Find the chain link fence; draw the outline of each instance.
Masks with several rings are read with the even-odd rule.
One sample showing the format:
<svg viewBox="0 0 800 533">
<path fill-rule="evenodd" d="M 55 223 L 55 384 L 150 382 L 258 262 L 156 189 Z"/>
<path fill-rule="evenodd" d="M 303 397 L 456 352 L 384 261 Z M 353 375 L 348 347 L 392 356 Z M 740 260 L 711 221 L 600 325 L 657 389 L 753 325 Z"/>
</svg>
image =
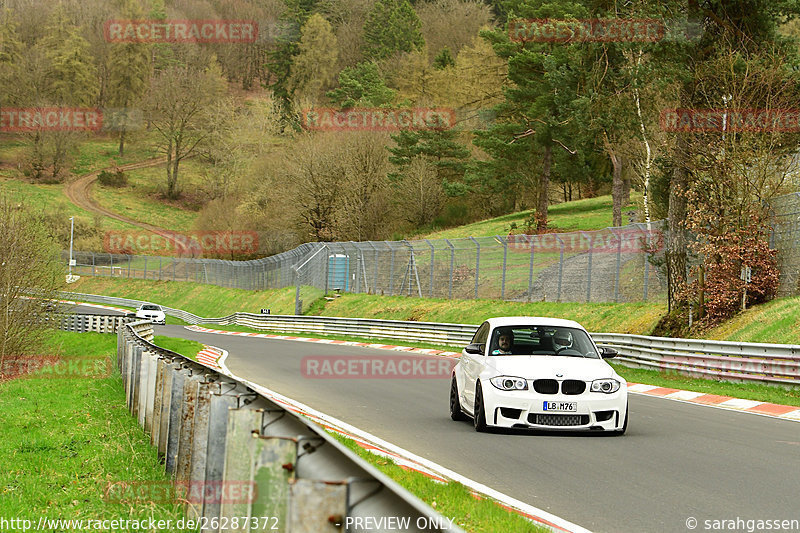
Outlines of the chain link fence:
<svg viewBox="0 0 800 533">
<path fill-rule="evenodd" d="M 800 191 L 776 198 L 771 204 L 775 219 L 771 236 L 770 246 L 778 250 L 778 266 L 780 273 L 780 280 L 778 292 L 778 296 L 792 296 L 800 293 Z"/>
<path fill-rule="evenodd" d="M 85 252 L 74 253 L 76 275 L 198 282 L 241 289 L 258 290 L 296 287 L 296 313 L 301 314 L 320 296 L 336 292 L 361 293 L 454 299 L 500 299 L 513 301 L 602 302 L 665 301 L 666 282 L 656 265 L 662 259 L 665 240 L 663 222 L 590 231 L 525 235 L 393 241 L 306 243 L 293 250 L 262 259 L 247 261 L 128 255 Z"/>
</svg>

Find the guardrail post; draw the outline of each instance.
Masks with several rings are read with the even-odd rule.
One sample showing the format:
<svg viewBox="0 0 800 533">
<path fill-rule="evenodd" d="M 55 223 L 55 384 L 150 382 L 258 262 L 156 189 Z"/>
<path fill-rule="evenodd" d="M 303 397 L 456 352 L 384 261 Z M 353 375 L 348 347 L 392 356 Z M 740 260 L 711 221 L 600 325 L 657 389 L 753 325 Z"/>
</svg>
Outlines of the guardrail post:
<svg viewBox="0 0 800 533">
<path fill-rule="evenodd" d="M 220 391 L 211 396 L 208 421 L 208 433 L 205 474 L 205 481 L 207 485 L 216 486 L 222 483 L 225 462 L 226 446 L 226 440 L 229 414 L 237 405 L 237 398 L 230 394 L 231 389 L 226 393 L 220 389 L 236 386 L 232 383 L 219 383 Z M 203 499 L 201 514 L 208 519 L 219 517 L 220 513 L 220 501 Z M 219 528 L 209 530 L 215 533 Z"/>
<path fill-rule="evenodd" d="M 145 418 L 146 412 L 149 375 L 149 353 L 146 349 L 142 349 L 139 359 L 138 371 L 139 375 L 138 398 L 137 407 L 136 405 L 138 422 L 141 428 L 145 428 Z"/>
<path fill-rule="evenodd" d="M 194 434 L 191 443 L 191 457 L 189 471 L 189 480 L 192 486 L 204 486 L 205 482 L 209 431 L 209 418 L 212 390 L 217 384 L 206 381 L 200 381 L 198 385 L 194 419 Z M 186 511 L 190 519 L 198 519 L 202 514 L 202 501 L 189 500 Z"/>
<path fill-rule="evenodd" d="M 204 379 L 202 375 L 192 375 L 190 371 L 190 376 L 185 380 L 183 390 L 183 406 L 181 416 L 181 428 L 177 451 L 176 480 L 181 481 L 190 481 L 193 445 L 193 441 L 195 436 L 195 421 L 200 382 Z"/>
<path fill-rule="evenodd" d="M 320 480 L 298 479 L 289 485 L 291 503 L 287 529 L 293 533 L 311 533 L 321 531 L 330 527 L 329 517 L 338 515 L 344 517 L 348 515 L 348 482 L 343 482 L 336 484 Z"/>
<path fill-rule="evenodd" d="M 176 363 L 171 361 L 167 361 L 163 368 L 161 403 L 157 450 L 159 454 L 163 457 L 167 455 L 168 433 L 170 428 L 171 408 L 171 399 Z"/>
<path fill-rule="evenodd" d="M 181 433 L 183 405 L 183 398 L 184 384 L 186 380 L 186 373 L 181 367 L 179 363 L 174 363 L 173 366 L 170 395 L 169 422 L 166 443 L 165 467 L 168 473 L 174 474 L 176 469 L 178 447 Z"/>
<path fill-rule="evenodd" d="M 223 477 L 223 486 L 245 485 L 253 481 L 253 467 L 254 463 L 256 438 L 260 433 L 263 410 L 244 407 L 240 409 L 230 409 L 228 416 L 228 420 Z M 242 501 L 242 499 L 231 499 L 221 501 L 220 512 L 220 518 L 249 516 L 251 501 Z M 247 529 L 231 529 L 235 531 L 247 531 Z"/>
<path fill-rule="evenodd" d="M 296 464 L 298 455 L 296 439 L 283 437 L 261 436 L 254 443 L 252 471 L 252 478 L 255 491 L 254 498 L 249 506 L 250 516 L 262 516 L 275 517 L 275 524 L 267 524 L 268 528 L 274 525 L 278 529 L 290 531 L 288 526 L 289 490 L 289 484 L 294 478 L 295 469 L 286 466 Z"/>
<path fill-rule="evenodd" d="M 132 415 L 137 416 L 138 398 L 139 397 L 140 365 L 142 349 L 140 345 L 135 345 L 134 348 L 130 368 L 130 380 L 129 411 Z"/>
<path fill-rule="evenodd" d="M 156 361 L 155 386 L 154 393 L 152 423 L 151 422 L 150 444 L 158 450 L 160 437 L 162 419 L 164 386 L 164 382 L 167 370 L 166 368 L 169 362 L 163 358 L 159 357 Z"/>
</svg>

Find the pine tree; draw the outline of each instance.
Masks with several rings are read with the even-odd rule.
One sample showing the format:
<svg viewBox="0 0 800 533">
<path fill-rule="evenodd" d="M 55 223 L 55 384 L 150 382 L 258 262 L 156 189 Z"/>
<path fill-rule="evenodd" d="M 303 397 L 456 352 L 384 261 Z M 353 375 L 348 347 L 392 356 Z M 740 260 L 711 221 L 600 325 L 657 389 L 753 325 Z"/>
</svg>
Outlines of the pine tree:
<svg viewBox="0 0 800 533">
<path fill-rule="evenodd" d="M 337 105 L 343 108 L 350 108 L 360 106 L 372 106 L 376 107 L 385 106 L 393 102 L 396 92 L 387 87 L 378 67 L 374 62 L 364 62 L 352 67 L 344 69 L 339 75 L 339 87 L 327 93 L 328 97 Z"/>
<path fill-rule="evenodd" d="M 72 24 L 68 19 L 63 6 L 59 4 L 53 11 L 48 24 L 46 34 L 41 43 L 48 64 L 47 87 L 46 91 L 53 104 L 62 105 L 88 106 L 95 103 L 98 92 L 98 81 L 96 68 L 89 53 L 89 44 L 80 34 L 79 28 Z"/>
<path fill-rule="evenodd" d="M 150 74 L 150 52 L 148 44 L 137 42 L 129 43 L 116 43 L 112 46 L 108 85 L 109 93 L 109 104 L 114 107 L 122 108 L 114 111 L 115 124 L 112 126 L 119 131 L 119 156 L 124 157 L 124 144 L 127 131 L 131 128 L 131 106 L 140 101 L 147 90 Z M 138 3 L 133 0 L 127 0 L 123 14 L 126 19 L 134 20 L 141 17 L 141 12 L 138 7 Z"/>
<path fill-rule="evenodd" d="M 374 60 L 384 59 L 398 52 L 410 52 L 415 49 L 421 49 L 424 44 L 424 40 L 421 31 L 421 23 L 416 13 L 407 0 L 377 0 L 364 25 L 364 37 L 365 45 L 364 52 L 367 57 Z"/>
<path fill-rule="evenodd" d="M 313 14 L 308 20 L 303 28 L 300 42 L 298 46 L 299 52 L 295 58 L 291 68 L 290 91 L 296 96 L 301 96 L 316 101 L 326 87 L 329 87 L 336 78 L 336 69 L 338 57 L 338 42 L 330 23 L 318 14 Z"/>
<path fill-rule="evenodd" d="M 449 47 L 444 47 L 434 59 L 434 67 L 439 70 L 443 70 L 444 69 L 455 65 L 455 61 L 450 51 Z"/>
</svg>

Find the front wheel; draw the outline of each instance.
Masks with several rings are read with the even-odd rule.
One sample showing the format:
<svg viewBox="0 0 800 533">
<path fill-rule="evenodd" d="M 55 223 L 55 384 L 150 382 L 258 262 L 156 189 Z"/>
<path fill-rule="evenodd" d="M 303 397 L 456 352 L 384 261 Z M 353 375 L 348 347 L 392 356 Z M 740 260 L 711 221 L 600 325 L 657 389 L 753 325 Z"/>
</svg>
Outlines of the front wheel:
<svg viewBox="0 0 800 533">
<path fill-rule="evenodd" d="M 478 383 L 476 388 L 474 408 L 473 412 L 474 414 L 473 418 L 475 430 L 479 432 L 484 432 L 487 430 L 487 426 L 485 416 L 484 401 L 483 401 L 481 385 Z"/>
<path fill-rule="evenodd" d="M 456 377 L 454 375 L 451 382 L 450 397 L 450 416 L 453 421 L 463 421 L 467 419 L 466 415 L 463 412 L 460 403 L 458 393 Z"/>
</svg>

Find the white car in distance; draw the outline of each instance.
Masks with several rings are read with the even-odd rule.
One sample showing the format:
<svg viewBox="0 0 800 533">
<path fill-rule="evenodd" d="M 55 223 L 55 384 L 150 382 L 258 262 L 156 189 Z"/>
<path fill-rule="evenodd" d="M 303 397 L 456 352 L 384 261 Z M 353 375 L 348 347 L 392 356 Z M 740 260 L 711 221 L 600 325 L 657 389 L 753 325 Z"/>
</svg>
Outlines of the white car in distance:
<svg viewBox="0 0 800 533">
<path fill-rule="evenodd" d="M 624 435 L 628 424 L 627 384 L 604 359 L 618 354 L 613 348 L 598 348 L 585 329 L 577 322 L 561 319 L 530 317 L 490 318 L 480 326 L 453 369 L 450 390 L 450 415 L 453 420 L 465 420 L 471 417 L 478 432 L 493 427 L 572 431 L 604 431 Z"/>
<path fill-rule="evenodd" d="M 135 313 L 136 318 L 149 320 L 156 324 L 165 325 L 165 313 L 159 304 L 141 304 Z"/>
</svg>

